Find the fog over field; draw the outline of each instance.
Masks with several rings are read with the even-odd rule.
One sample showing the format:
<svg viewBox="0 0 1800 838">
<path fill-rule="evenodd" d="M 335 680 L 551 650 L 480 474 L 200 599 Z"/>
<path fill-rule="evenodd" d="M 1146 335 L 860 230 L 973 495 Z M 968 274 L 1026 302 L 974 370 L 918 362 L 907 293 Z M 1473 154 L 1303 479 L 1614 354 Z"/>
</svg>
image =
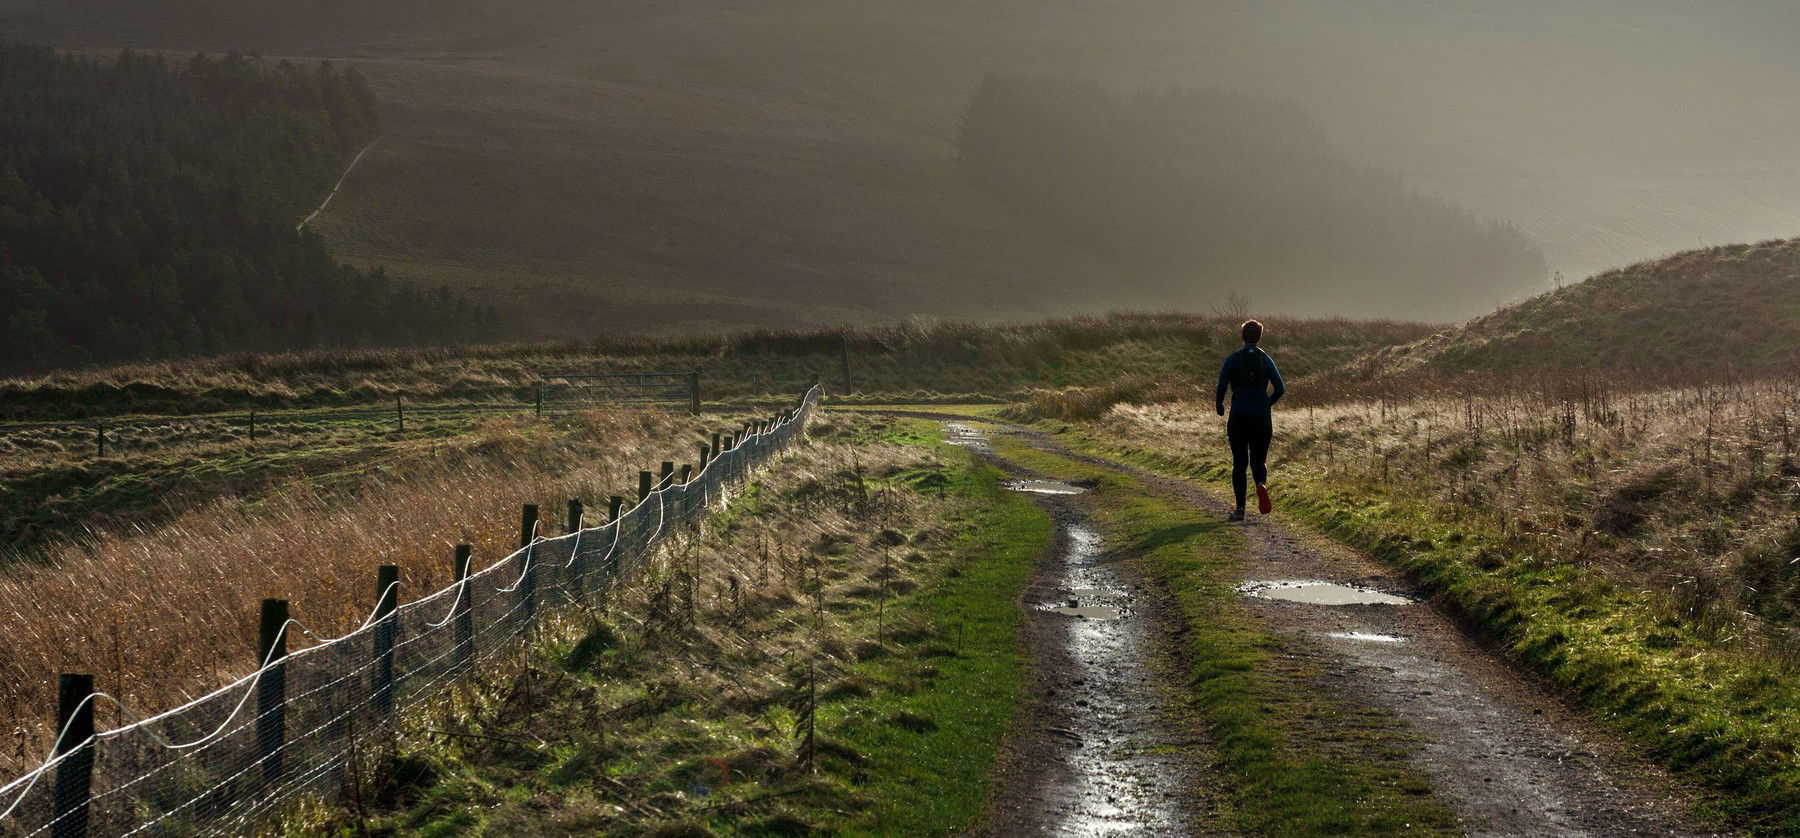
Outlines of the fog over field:
<svg viewBox="0 0 1800 838">
<path fill-rule="evenodd" d="M 235 49 L 354 62 L 369 76 L 384 110 L 382 136 L 315 224 L 343 258 L 456 289 L 499 308 L 518 337 L 584 336 L 600 330 L 887 321 L 904 316 L 1017 317 L 1130 307 L 1222 308 L 1234 292 L 1258 311 L 1453 320 L 1550 288 L 1553 271 L 1571 279 L 1690 246 L 1791 235 L 1800 224 L 1800 170 L 1790 150 L 1800 124 L 1800 4 L 1785 2 L 1183 2 L 744 0 L 703 4 L 534 0 L 509 5 L 382 0 L 370 3 L 0 0 L 0 22 L 11 36 L 80 48 Z M 1110 234 L 1031 211 L 958 165 L 972 96 L 993 78 L 1047 78 L 1125 100 L 1171 93 L 1242 106 L 1143 118 L 1236 137 L 1231 144 L 1161 144 L 1135 186 L 1075 184 L 1061 194 L 1072 205 L 1109 208 Z M 1328 178 L 1289 179 L 1249 222 L 1230 198 L 1297 169 L 1233 155 L 1270 145 Z M 1041 154 L 1046 169 L 1018 178 L 1059 181 L 1063 150 Z"/>
</svg>

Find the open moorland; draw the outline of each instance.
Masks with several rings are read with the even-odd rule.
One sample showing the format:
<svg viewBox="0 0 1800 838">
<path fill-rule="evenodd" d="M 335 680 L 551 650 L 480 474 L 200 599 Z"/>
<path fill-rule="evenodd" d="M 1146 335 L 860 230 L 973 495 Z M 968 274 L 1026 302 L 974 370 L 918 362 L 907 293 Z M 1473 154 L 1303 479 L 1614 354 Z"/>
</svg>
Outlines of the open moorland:
<svg viewBox="0 0 1800 838">
<path fill-rule="evenodd" d="M 47 743 L 48 672 L 91 669 L 131 713 L 106 705 L 104 728 L 244 673 L 258 597 L 286 593 L 317 637 L 355 626 L 367 611 L 370 564 L 399 564 L 410 591 L 448 582 L 447 545 L 465 541 L 490 560 L 514 544 L 517 503 L 630 494 L 632 472 L 680 461 L 750 416 L 721 403 L 777 398 L 786 382 L 840 376 L 846 343 L 857 388 L 812 420 L 806 438 L 599 601 L 548 612 L 518 647 L 400 719 L 384 745 L 350 757 L 343 789 L 292 798 L 268 824 L 278 834 L 934 834 L 1019 828 L 1164 834 L 1789 834 L 1800 821 L 1800 776 L 1788 757 L 1800 735 L 1795 506 L 1800 503 L 1800 389 L 1791 376 L 1748 362 L 1717 382 L 1631 365 L 1441 371 L 1399 364 L 1481 328 L 1271 319 L 1269 348 L 1289 372 L 1290 399 L 1277 413 L 1274 516 L 1227 525 L 1211 366 L 1234 345 L 1233 318 L 1118 317 L 1016 326 L 764 333 L 713 343 L 301 355 L 137 367 L 41 379 L 70 393 L 138 376 L 137 392 L 256 401 L 360 379 L 423 399 L 456 367 L 581 356 L 588 365 L 708 358 L 718 406 L 696 418 L 619 408 L 538 417 L 440 418 L 401 430 L 377 422 L 278 426 L 253 444 L 224 423 L 190 439 L 170 430 L 118 455 L 121 481 L 191 460 L 256 462 L 240 492 L 177 492 L 76 535 L 81 496 L 53 498 L 67 514 L 0 575 L 5 594 L 10 766 L 24 770 Z M 1787 244 L 1683 253 L 1522 304 L 1517 312 L 1553 310 L 1560 294 L 1591 300 L 1530 340 L 1582 346 L 1615 303 L 1680 279 L 1698 309 L 1731 311 L 1720 302 L 1785 263 L 1744 257 Z M 10 453 L 23 472 L 87 467 L 82 437 L 45 437 Z M 1744 359 L 1774 357 L 1748 312 L 1737 349 Z M 259 395 L 218 395 L 250 363 L 267 373 Z M 1322 586 L 1349 600 L 1286 597 Z"/>
</svg>

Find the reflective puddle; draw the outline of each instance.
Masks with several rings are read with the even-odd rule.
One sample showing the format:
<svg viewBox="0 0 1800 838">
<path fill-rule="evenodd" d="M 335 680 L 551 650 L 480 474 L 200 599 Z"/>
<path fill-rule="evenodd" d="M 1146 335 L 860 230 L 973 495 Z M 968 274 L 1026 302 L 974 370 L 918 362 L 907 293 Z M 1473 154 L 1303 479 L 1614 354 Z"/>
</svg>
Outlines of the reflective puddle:
<svg viewBox="0 0 1800 838">
<path fill-rule="evenodd" d="M 1052 599 L 1037 606 L 1042 619 L 1060 622 L 1069 664 L 1054 692 L 1069 743 L 1056 754 L 1062 770 L 1052 772 L 1043 803 L 1049 808 L 1041 834 L 1087 838 L 1106 836 L 1139 836 L 1155 838 L 1185 834 L 1176 807 L 1185 787 L 1177 755 L 1182 748 L 1166 735 L 1171 728 L 1152 721 L 1163 698 L 1150 674 L 1150 628 L 1133 615 L 1133 587 L 1121 567 L 1108 561 L 1101 534 L 1089 525 L 1065 524 L 1066 550 Z"/>
<path fill-rule="evenodd" d="M 1061 481 L 1036 479 L 1020 479 L 1007 481 L 1002 485 L 1006 490 L 1028 493 L 1050 495 L 1075 495 L 1089 491 L 1085 487 Z"/>
<path fill-rule="evenodd" d="M 1041 610 L 1072 617 L 1095 620 L 1114 620 L 1121 619 L 1125 614 L 1124 610 L 1117 607 L 1101 605 L 1081 605 L 1075 600 L 1070 600 L 1067 604 L 1059 605 L 1046 605 L 1040 606 Z"/>
<path fill-rule="evenodd" d="M 1097 588 L 1076 588 L 1068 591 L 1070 596 L 1080 598 L 1103 599 L 1126 599 L 1129 595 L 1122 591 Z"/>
<path fill-rule="evenodd" d="M 1385 643 L 1396 644 L 1406 642 L 1407 638 L 1399 636 L 1365 632 L 1349 631 L 1347 632 L 1330 632 L 1325 635 L 1330 638 L 1362 642 Z"/>
<path fill-rule="evenodd" d="M 951 422 L 945 424 L 945 441 L 950 444 L 962 446 L 984 451 L 991 449 L 988 437 L 985 433 L 967 424 Z"/>
<path fill-rule="evenodd" d="M 1410 605 L 1415 601 L 1409 598 L 1372 589 L 1338 583 L 1315 581 L 1258 581 L 1242 584 L 1238 590 L 1252 597 L 1331 606 L 1358 605 Z"/>
</svg>

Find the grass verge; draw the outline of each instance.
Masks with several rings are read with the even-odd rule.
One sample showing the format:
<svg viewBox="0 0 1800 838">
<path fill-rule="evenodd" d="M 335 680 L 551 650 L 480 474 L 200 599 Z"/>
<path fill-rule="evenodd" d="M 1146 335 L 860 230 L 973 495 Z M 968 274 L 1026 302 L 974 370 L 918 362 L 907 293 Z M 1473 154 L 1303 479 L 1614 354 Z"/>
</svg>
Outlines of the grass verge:
<svg viewBox="0 0 1800 838">
<path fill-rule="evenodd" d="M 965 830 L 981 815 L 997 747 L 1018 703 L 1022 670 L 1017 593 L 1052 532 L 1047 514 L 1026 499 L 998 488 L 999 473 L 937 440 L 933 423 L 839 414 L 814 421 L 816 440 L 740 495 L 700 536 L 672 548 L 603 606 L 571 612 L 545 631 L 510 671 L 487 674 L 402 740 L 387 780 L 372 808 L 306 813 L 285 825 L 289 834 L 505 835 L 540 834 L 696 836 L 817 834 L 944 835 Z"/>
<path fill-rule="evenodd" d="M 1031 469 L 1065 479 L 1098 481 L 1091 495 L 1101 525 L 1109 538 L 1171 595 L 1180 619 L 1182 656 L 1192 707 L 1212 732 L 1217 768 L 1230 790 L 1226 814 L 1244 833 L 1265 835 L 1440 834 L 1456 831 L 1453 815 L 1433 798 L 1427 783 L 1406 762 L 1416 744 L 1395 719 L 1373 708 L 1355 706 L 1331 697 L 1323 670 L 1300 640 L 1267 633 L 1243 607 L 1234 585 L 1240 577 L 1241 536 L 1214 518 L 1156 492 L 1132 476 L 1036 449 L 1008 436 L 994 442 L 1001 455 Z"/>
</svg>

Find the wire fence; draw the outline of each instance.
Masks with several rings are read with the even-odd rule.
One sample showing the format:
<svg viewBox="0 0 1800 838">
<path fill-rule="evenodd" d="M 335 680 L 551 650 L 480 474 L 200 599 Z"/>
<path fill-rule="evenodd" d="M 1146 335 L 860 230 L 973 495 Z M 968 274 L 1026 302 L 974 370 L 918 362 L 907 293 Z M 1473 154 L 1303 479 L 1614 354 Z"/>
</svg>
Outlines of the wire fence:
<svg viewBox="0 0 1800 838">
<path fill-rule="evenodd" d="M 457 583 L 401 605 L 397 572 L 385 567 L 377 582 L 376 608 L 363 625 L 347 634 L 288 653 L 287 642 L 305 627 L 265 601 L 261 668 L 187 704 L 108 730 L 94 731 L 94 705 L 111 698 L 92 691 L 92 676 L 63 676 L 57 742 L 43 766 L 0 787 L 0 838 L 156 835 L 243 835 L 274 809 L 302 794 L 334 795 L 355 779 L 357 751 L 393 735 L 401 718 L 489 659 L 516 650 L 524 634 L 546 613 L 598 597 L 649 557 L 673 534 L 693 528 L 755 469 L 786 450 L 801 433 L 822 392 L 815 385 L 794 408 L 733 435 L 714 436 L 697 473 L 665 473 L 656 484 L 641 482 L 639 501 L 627 511 L 615 503 L 611 522 L 583 528 L 578 508 L 569 534 L 540 538 L 528 518 L 522 548 L 485 569 L 469 573 L 466 547 L 457 549 Z"/>
</svg>

